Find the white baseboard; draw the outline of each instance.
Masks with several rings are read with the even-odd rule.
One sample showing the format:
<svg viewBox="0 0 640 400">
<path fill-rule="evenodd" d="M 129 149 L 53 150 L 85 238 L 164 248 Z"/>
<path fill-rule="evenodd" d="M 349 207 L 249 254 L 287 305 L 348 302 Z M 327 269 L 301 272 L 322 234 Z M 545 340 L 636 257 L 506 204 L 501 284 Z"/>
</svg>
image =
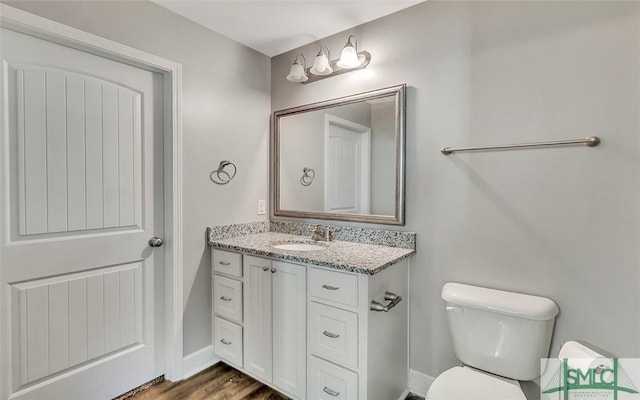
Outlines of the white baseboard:
<svg viewBox="0 0 640 400">
<path fill-rule="evenodd" d="M 411 392 L 410 389 L 406 389 L 401 395 L 398 400 L 405 400 L 406 398 L 409 394 Z"/>
<path fill-rule="evenodd" d="M 428 389 L 435 378 L 428 375 L 412 369 L 410 369 L 409 374 L 409 388 L 411 392 L 422 397 L 426 395 Z"/>
<path fill-rule="evenodd" d="M 183 379 L 186 379 L 211 366 L 221 360 L 215 356 L 213 345 L 209 345 L 188 355 L 183 358 Z"/>
</svg>

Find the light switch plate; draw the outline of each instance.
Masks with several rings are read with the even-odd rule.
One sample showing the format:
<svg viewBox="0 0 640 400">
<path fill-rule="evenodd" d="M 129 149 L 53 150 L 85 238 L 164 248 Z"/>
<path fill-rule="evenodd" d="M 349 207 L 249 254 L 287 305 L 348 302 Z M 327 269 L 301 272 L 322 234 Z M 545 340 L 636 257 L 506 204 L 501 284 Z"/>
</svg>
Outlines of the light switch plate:
<svg viewBox="0 0 640 400">
<path fill-rule="evenodd" d="M 266 200 L 258 200 L 258 215 L 262 215 L 266 214 Z"/>
</svg>

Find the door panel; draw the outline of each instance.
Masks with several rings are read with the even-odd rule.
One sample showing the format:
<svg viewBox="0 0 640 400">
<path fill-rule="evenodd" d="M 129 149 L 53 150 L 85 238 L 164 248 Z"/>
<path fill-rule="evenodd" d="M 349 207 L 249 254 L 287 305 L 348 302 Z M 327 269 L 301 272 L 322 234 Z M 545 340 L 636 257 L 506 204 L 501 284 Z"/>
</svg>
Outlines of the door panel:
<svg viewBox="0 0 640 400">
<path fill-rule="evenodd" d="M 306 345 L 306 327 L 307 323 L 306 314 L 306 267 L 299 265 L 277 261 L 271 261 L 276 271 L 273 275 L 273 385 L 298 398 L 304 398 L 306 393 L 306 362 L 307 358 Z"/>
<path fill-rule="evenodd" d="M 272 282 L 271 261 L 266 259 L 244 255 L 244 262 L 244 367 L 246 371 L 263 380 L 270 383 L 272 379 Z"/>
<path fill-rule="evenodd" d="M 325 202 L 325 211 L 333 213 L 369 213 L 370 181 L 370 142 L 371 128 L 328 114 L 325 117 L 325 172 L 326 176 L 324 192 Z"/>
<path fill-rule="evenodd" d="M 17 307 L 13 308 L 13 319 L 19 321 L 17 336 L 21 341 L 20 364 L 26 367 L 19 376 L 22 385 L 102 356 L 106 354 L 141 342 L 142 336 L 140 320 L 142 315 L 142 263 L 133 263 L 122 266 L 11 285 L 12 297 L 17 299 Z"/>
<path fill-rule="evenodd" d="M 20 104 L 17 108 L 17 148 L 16 159 L 19 178 L 16 189 L 21 195 L 18 202 L 20 236 L 44 233 L 64 232 L 115 227 L 134 226 L 141 227 L 141 160 L 139 156 L 141 139 L 141 95 L 125 87 L 83 75 L 30 65 L 10 65 L 8 85 L 15 85 Z"/>
<path fill-rule="evenodd" d="M 3 324 L 7 323 L 10 349 L 11 398 L 22 399 L 40 398 L 93 399 L 112 398 L 162 374 L 161 353 L 162 313 L 157 306 L 163 304 L 162 248 L 151 249 L 146 242 L 152 236 L 162 236 L 163 219 L 162 186 L 162 79 L 158 74 L 2 28 L 1 42 L 3 79 L 0 85 L 2 95 L 2 156 L 9 168 L 4 175 L 0 208 L 7 226 L 3 229 L 0 250 L 2 273 L 0 277 L 0 296 L 10 301 L 0 312 Z"/>
</svg>

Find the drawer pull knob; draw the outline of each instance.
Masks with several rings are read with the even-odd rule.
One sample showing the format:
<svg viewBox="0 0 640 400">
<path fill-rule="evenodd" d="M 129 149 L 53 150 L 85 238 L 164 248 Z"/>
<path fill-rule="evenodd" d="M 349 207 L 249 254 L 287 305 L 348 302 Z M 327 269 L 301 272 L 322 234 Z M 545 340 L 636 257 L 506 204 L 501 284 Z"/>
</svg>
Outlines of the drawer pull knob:
<svg viewBox="0 0 640 400">
<path fill-rule="evenodd" d="M 268 266 L 265 266 L 261 268 L 264 270 L 262 271 L 266 271 L 265 272 L 269 270 L 269 267 Z"/>
<path fill-rule="evenodd" d="M 219 341 L 225 345 L 231 345 L 232 343 L 232 342 L 227 340 L 223 338 L 224 339 L 222 339 Z"/>
<path fill-rule="evenodd" d="M 371 301 L 370 306 L 370 310 L 374 311 L 383 312 L 387 312 L 394 307 L 400 302 L 402 301 L 402 297 L 391 292 L 386 291 L 384 296 L 385 300 L 390 301 L 385 305 L 384 305 L 374 300 Z"/>
<path fill-rule="evenodd" d="M 327 290 L 338 290 L 339 288 L 339 287 L 327 285 L 328 284 L 323 284 L 322 287 L 323 288 Z"/>
<path fill-rule="evenodd" d="M 341 392 L 337 392 L 331 389 L 326 386 L 323 389 L 324 392 L 334 397 L 337 397 L 340 393 Z"/>
<path fill-rule="evenodd" d="M 339 337 L 341 335 L 333 333 L 325 330 L 323 333 L 323 335 L 328 336 L 326 337 L 332 338 L 334 339 Z"/>
<path fill-rule="evenodd" d="M 220 299 L 224 301 L 227 301 L 228 302 L 232 300 L 232 298 L 225 296 L 221 296 Z"/>
<path fill-rule="evenodd" d="M 232 264 L 229 262 L 219 261 L 219 264 L 224 266 L 228 266 Z"/>
</svg>

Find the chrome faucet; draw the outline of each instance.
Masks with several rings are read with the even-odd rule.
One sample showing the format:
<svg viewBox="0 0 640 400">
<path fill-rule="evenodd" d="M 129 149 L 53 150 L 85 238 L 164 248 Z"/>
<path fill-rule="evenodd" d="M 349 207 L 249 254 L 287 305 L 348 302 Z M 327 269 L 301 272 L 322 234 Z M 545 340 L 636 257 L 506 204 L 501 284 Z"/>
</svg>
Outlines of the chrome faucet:
<svg viewBox="0 0 640 400">
<path fill-rule="evenodd" d="M 321 227 L 318 226 L 310 228 L 312 235 L 311 239 L 315 241 L 332 241 L 333 239 L 333 233 L 337 230 L 333 228 L 329 228 L 322 229 Z"/>
</svg>

